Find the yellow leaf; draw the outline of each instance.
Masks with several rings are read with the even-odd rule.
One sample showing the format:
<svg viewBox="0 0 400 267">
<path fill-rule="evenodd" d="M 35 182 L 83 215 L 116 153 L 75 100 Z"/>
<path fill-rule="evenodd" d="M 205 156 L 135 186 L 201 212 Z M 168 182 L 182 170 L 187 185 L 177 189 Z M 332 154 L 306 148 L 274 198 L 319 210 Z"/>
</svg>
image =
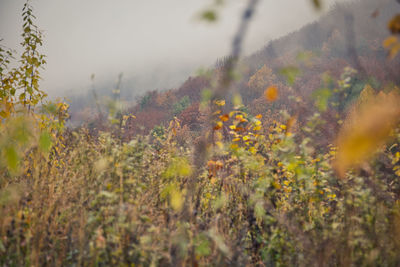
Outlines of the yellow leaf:
<svg viewBox="0 0 400 267">
<path fill-rule="evenodd" d="M 225 100 L 217 100 L 216 99 L 215 104 L 219 106 L 224 106 L 225 104 Z"/>
<path fill-rule="evenodd" d="M 239 120 L 243 120 L 243 115 L 236 115 L 235 119 Z"/>
<path fill-rule="evenodd" d="M 218 121 L 214 127 L 214 130 L 218 130 L 222 128 L 223 124 L 221 121 Z"/>
<path fill-rule="evenodd" d="M 237 149 L 238 148 L 238 144 L 232 144 L 230 145 L 231 149 Z"/>
<path fill-rule="evenodd" d="M 275 181 L 272 182 L 273 187 L 275 187 L 277 189 L 281 189 L 282 186 L 277 182 Z"/>
<path fill-rule="evenodd" d="M 335 167 L 339 175 L 343 178 L 348 168 L 356 167 L 373 155 L 380 146 L 382 146 L 389 137 L 391 130 L 400 122 L 400 96 L 393 92 L 388 94 L 381 93 L 376 96 L 372 97 L 350 113 L 338 135 L 337 141 L 338 149 L 335 163 Z"/>
<path fill-rule="evenodd" d="M 383 46 L 386 48 L 388 48 L 395 44 L 396 42 L 397 44 L 397 37 L 395 36 L 391 36 L 387 38 L 383 41 Z"/>
<path fill-rule="evenodd" d="M 389 37 L 383 41 L 383 46 L 387 49 L 389 50 L 389 58 L 393 59 L 393 58 L 397 57 L 396 56 L 400 51 L 400 43 L 396 36 L 391 36 Z"/>
<path fill-rule="evenodd" d="M 400 43 L 396 43 L 396 44 L 392 46 L 389 52 L 389 57 L 390 59 L 394 59 L 396 56 L 400 51 Z"/>
<path fill-rule="evenodd" d="M 220 131 L 216 131 L 214 137 L 216 141 L 222 140 L 223 139 L 223 135 Z"/>
<path fill-rule="evenodd" d="M 237 107 L 241 106 L 242 104 L 242 99 L 240 95 L 241 94 L 236 94 L 233 96 L 233 100 L 232 101 L 234 106 Z"/>
<path fill-rule="evenodd" d="M 216 146 L 221 149 L 223 149 L 223 147 L 224 147 L 222 142 L 218 141 L 214 143 L 216 144 Z"/>
<path fill-rule="evenodd" d="M 170 196 L 170 201 L 172 208 L 176 211 L 180 211 L 182 209 L 183 205 L 183 199 L 182 192 L 176 189 L 176 190 L 173 191 Z"/>
</svg>

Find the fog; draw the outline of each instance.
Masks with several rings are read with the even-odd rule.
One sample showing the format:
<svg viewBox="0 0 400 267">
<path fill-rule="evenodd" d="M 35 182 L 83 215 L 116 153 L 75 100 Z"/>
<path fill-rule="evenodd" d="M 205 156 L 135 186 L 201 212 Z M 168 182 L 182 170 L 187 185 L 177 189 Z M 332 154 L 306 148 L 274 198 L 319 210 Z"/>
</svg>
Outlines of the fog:
<svg viewBox="0 0 400 267">
<path fill-rule="evenodd" d="M 34 13 L 37 17 L 36 23 L 44 33 L 44 46 L 41 51 L 48 56 L 46 68 L 43 72 L 42 88 L 52 95 L 63 95 L 84 90 L 90 87 L 90 74 L 96 74 L 96 83 L 103 84 L 115 80 L 119 73 L 124 73 L 124 86 L 134 94 L 144 90 L 168 88 L 177 86 L 189 75 L 196 72 L 200 67 L 207 67 L 213 64 L 215 60 L 229 53 L 231 41 L 239 22 L 240 16 L 246 2 L 242 0 L 228 1 L 220 9 L 218 22 L 212 24 L 199 20 L 199 14 L 212 5 L 213 1 L 187 0 L 120 0 L 116 1 L 94 0 L 33 0 Z M 322 12 L 317 12 L 312 6 L 310 0 L 262 0 L 259 5 L 244 42 L 244 54 L 247 55 L 265 46 L 268 41 L 291 32 L 316 19 L 336 1 L 324 1 L 325 5 Z M 0 38 L 4 39 L 3 44 L 13 49 L 21 42 L 20 31 L 15 30 L 22 22 L 21 12 L 24 0 L 0 0 Z M 129 83 L 135 80 L 142 88 L 129 88 Z"/>
</svg>

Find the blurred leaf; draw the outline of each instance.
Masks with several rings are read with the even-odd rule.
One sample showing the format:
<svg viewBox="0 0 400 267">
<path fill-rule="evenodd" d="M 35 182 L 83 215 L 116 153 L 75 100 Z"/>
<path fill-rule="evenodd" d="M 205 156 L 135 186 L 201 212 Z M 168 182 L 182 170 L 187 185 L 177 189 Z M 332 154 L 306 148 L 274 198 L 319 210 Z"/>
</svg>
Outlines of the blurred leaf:
<svg viewBox="0 0 400 267">
<path fill-rule="evenodd" d="M 19 144 L 24 145 L 28 143 L 33 131 L 30 118 L 28 117 L 21 116 L 21 117 L 16 118 L 12 121 L 10 126 L 12 127 L 13 131 L 12 136 L 13 134 L 13 137 Z"/>
<path fill-rule="evenodd" d="M 9 170 L 10 169 L 12 171 L 17 171 L 19 164 L 19 157 L 16 150 L 14 146 L 9 146 L 7 147 L 6 147 L 4 152 L 5 152 L 6 163 Z"/>
<path fill-rule="evenodd" d="M 183 205 L 184 199 L 182 195 L 182 192 L 176 188 L 172 191 L 170 195 L 170 200 L 171 206 L 175 211 L 179 211 L 182 209 Z"/>
<path fill-rule="evenodd" d="M 219 122 L 216 122 L 215 126 L 212 128 L 215 130 L 219 130 L 223 127 L 223 123 L 221 121 L 217 121 Z"/>
<path fill-rule="evenodd" d="M 240 94 L 239 93 L 235 93 L 233 97 L 232 102 L 235 108 L 237 108 L 243 105 L 242 102 L 242 98 Z"/>
<path fill-rule="evenodd" d="M 312 0 L 313 6 L 318 9 L 320 9 L 321 8 L 321 4 L 320 0 Z"/>
<path fill-rule="evenodd" d="M 225 243 L 223 238 L 218 233 L 216 229 L 215 228 L 211 228 L 213 229 L 210 229 L 208 234 L 209 236 L 214 242 L 217 248 L 224 254 L 229 256 L 231 254 L 229 248 Z"/>
<path fill-rule="evenodd" d="M 216 100 L 215 103 L 217 106 L 224 106 L 225 104 L 225 100 Z"/>
<path fill-rule="evenodd" d="M 192 172 L 192 170 L 188 160 L 186 158 L 180 157 L 176 157 L 178 158 L 174 158 L 164 173 L 165 178 L 173 178 L 178 176 L 183 177 L 189 176 Z"/>
<path fill-rule="evenodd" d="M 273 102 L 277 100 L 278 98 L 278 91 L 277 87 L 273 85 L 273 86 L 268 87 L 265 91 L 264 93 L 267 100 L 271 102 Z"/>
<path fill-rule="evenodd" d="M 280 70 L 280 74 L 283 75 L 286 79 L 288 81 L 289 85 L 293 85 L 297 76 L 299 76 L 301 72 L 300 71 L 297 67 L 292 66 L 288 66 L 290 67 L 283 68 Z"/>
<path fill-rule="evenodd" d="M 311 60 L 313 56 L 312 52 L 310 51 L 303 51 L 305 52 L 301 52 L 297 54 L 296 59 L 301 62 L 302 62 L 307 65 L 310 65 L 311 64 Z"/>
<path fill-rule="evenodd" d="M 100 197 L 103 197 L 111 199 L 117 198 L 116 197 L 115 193 L 111 192 L 110 192 L 103 190 L 104 191 L 100 191 L 99 194 Z"/>
<path fill-rule="evenodd" d="M 400 96 L 396 93 L 385 94 L 381 92 L 378 96 L 373 96 L 350 113 L 338 135 L 337 141 L 338 151 L 335 163 L 335 167 L 341 177 L 344 177 L 345 173 L 349 168 L 358 166 L 373 155 L 380 146 L 382 146 L 389 137 L 391 130 L 400 122 Z"/>
<path fill-rule="evenodd" d="M 315 105 L 321 113 L 327 110 L 329 98 L 331 97 L 332 93 L 330 89 L 326 88 L 316 89 L 312 94 L 312 96 L 315 101 Z"/>
<path fill-rule="evenodd" d="M 396 14 L 390 21 L 389 20 L 388 27 L 392 34 L 400 34 L 400 14 Z"/>
<path fill-rule="evenodd" d="M 400 43 L 397 37 L 395 36 L 390 36 L 383 41 L 383 47 L 389 50 L 389 58 L 394 59 L 400 50 Z"/>
<path fill-rule="evenodd" d="M 19 100 L 21 101 L 25 99 L 26 94 L 25 93 L 21 93 L 19 96 Z"/>
<path fill-rule="evenodd" d="M 54 103 L 50 102 L 50 103 L 43 105 L 42 109 L 44 113 L 55 115 L 56 115 L 57 111 L 57 107 Z"/>
<path fill-rule="evenodd" d="M 41 133 L 39 140 L 39 147 L 41 151 L 46 153 L 49 152 L 52 145 L 51 137 L 49 133 L 50 132 L 45 131 Z"/>
<path fill-rule="evenodd" d="M 386 48 L 388 48 L 394 44 L 397 43 L 397 37 L 395 36 L 391 36 L 387 38 L 383 41 L 383 46 Z"/>
<path fill-rule="evenodd" d="M 217 19 L 217 15 L 215 11 L 211 10 L 207 10 L 205 11 L 201 14 L 201 18 L 204 20 L 208 21 L 209 22 L 215 22 Z"/>
<path fill-rule="evenodd" d="M 228 121 L 229 119 L 229 115 L 228 114 L 224 114 L 220 116 L 219 115 L 220 120 L 224 122 Z"/>
<path fill-rule="evenodd" d="M 394 59 L 400 51 L 400 43 L 398 43 L 395 45 L 390 49 L 389 56 L 390 59 Z"/>
<path fill-rule="evenodd" d="M 203 235 L 199 235 L 195 240 L 195 252 L 197 257 L 207 256 L 211 254 L 211 252 L 210 243 L 207 237 Z"/>
<path fill-rule="evenodd" d="M 104 157 L 96 161 L 94 165 L 96 170 L 96 171 L 101 172 L 108 168 L 109 163 L 107 159 L 107 158 Z"/>
</svg>

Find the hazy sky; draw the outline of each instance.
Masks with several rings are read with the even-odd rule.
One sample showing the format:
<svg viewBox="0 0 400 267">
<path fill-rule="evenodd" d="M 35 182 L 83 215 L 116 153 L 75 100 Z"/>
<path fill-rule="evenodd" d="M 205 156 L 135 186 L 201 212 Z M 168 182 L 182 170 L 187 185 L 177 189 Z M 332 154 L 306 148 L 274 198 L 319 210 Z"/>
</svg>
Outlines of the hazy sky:
<svg viewBox="0 0 400 267">
<path fill-rule="evenodd" d="M 122 71 L 127 80 L 134 76 L 147 75 L 156 69 L 167 74 L 152 77 L 170 86 L 174 86 L 175 79 L 170 79 L 176 69 L 182 69 L 189 73 L 202 66 L 210 66 L 218 58 L 228 54 L 232 37 L 237 29 L 240 15 L 247 0 L 227 0 L 225 5 L 221 10 L 219 21 L 215 24 L 208 24 L 198 19 L 198 14 L 212 4 L 212 0 L 40 0 L 31 0 L 37 19 L 36 23 L 44 32 L 44 47 L 42 51 L 46 54 L 48 63 L 43 74 L 44 80 L 42 84 L 45 90 L 51 93 L 67 90 L 81 90 L 88 87 L 90 74 L 95 73 L 99 82 L 113 79 Z M 320 14 L 313 9 L 309 0 L 261 0 L 244 43 L 244 51 L 246 55 L 263 47 L 271 39 L 281 36 L 302 26 L 316 19 Z M 24 0 L 0 0 L 0 38 L 4 39 L 3 44 L 14 49 L 19 42 L 22 24 L 21 11 Z M 325 11 L 332 3 L 336 0 L 325 0 Z"/>
</svg>

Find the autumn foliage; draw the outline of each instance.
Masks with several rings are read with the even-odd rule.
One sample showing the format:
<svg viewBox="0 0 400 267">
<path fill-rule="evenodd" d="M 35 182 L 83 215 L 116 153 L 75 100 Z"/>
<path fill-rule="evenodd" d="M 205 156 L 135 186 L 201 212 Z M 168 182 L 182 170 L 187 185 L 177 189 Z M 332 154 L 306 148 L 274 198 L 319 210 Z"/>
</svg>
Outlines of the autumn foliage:
<svg viewBox="0 0 400 267">
<path fill-rule="evenodd" d="M 346 55 L 345 29 L 340 24 L 326 33 L 325 20 L 310 25 L 297 32 L 272 42 L 263 50 L 239 61 L 237 70 L 239 74 L 225 97 L 213 98 L 213 91 L 223 75 L 227 61 L 222 60 L 206 74 L 190 78 L 177 89 L 149 92 L 140 97 L 133 106 L 125 106 L 117 99 L 86 108 L 85 113 L 93 113 L 82 126 L 74 128 L 66 126 L 69 117 L 68 104 L 62 101 L 49 102 L 39 87 L 40 70 L 45 61 L 39 50 L 42 39 L 31 18 L 32 8 L 25 4 L 23 18 L 32 20 L 24 30 L 23 54 L 18 69 L 9 64 L 14 56 L 13 51 L 0 47 L 0 266 L 354 266 L 400 266 L 400 99 L 397 73 L 400 62 L 386 60 L 394 54 L 396 41 L 387 36 L 371 36 L 370 31 L 360 32 L 364 46 L 357 48 L 361 70 Z M 390 23 L 390 32 L 398 38 L 396 16 Z M 293 38 L 304 46 L 300 52 L 292 50 Z M 361 2 L 348 6 L 355 9 Z"/>
</svg>

